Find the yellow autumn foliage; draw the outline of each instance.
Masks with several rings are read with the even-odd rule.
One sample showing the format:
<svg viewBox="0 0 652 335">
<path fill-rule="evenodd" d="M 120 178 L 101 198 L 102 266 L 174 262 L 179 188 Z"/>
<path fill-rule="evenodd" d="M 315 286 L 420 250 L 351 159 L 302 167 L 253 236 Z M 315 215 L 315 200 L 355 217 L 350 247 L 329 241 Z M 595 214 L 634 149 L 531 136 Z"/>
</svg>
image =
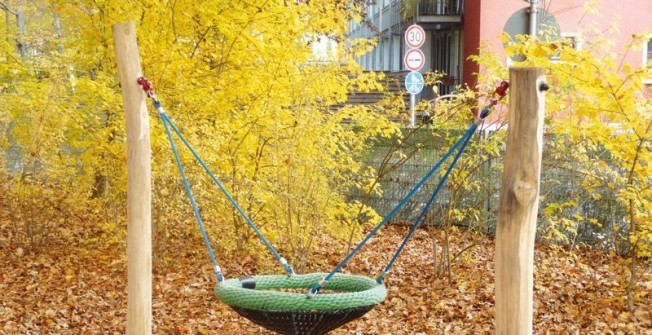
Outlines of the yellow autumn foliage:
<svg viewBox="0 0 652 335">
<path fill-rule="evenodd" d="M 650 79 L 650 69 L 637 67 L 621 60 L 629 52 L 640 52 L 640 47 L 648 43 L 645 35 L 634 36 L 624 50 L 613 51 L 613 41 L 604 34 L 597 33 L 591 36 L 580 36 L 584 48 L 578 51 L 569 40 L 542 41 L 519 35 L 505 50 L 509 56 L 516 54 L 524 55 L 526 60 L 513 66 L 539 66 L 547 68 L 547 80 L 551 88 L 546 95 L 546 131 L 549 135 L 545 149 L 553 160 L 545 162 L 543 169 L 564 169 L 576 178 L 569 180 L 544 180 L 541 186 L 567 190 L 567 199 L 545 199 L 546 194 L 542 193 L 546 205 L 539 232 L 542 239 L 574 245 L 580 242 L 576 239 L 582 231 L 594 231 L 594 240 L 589 243 L 614 250 L 630 257 L 630 276 L 624 284 L 627 288 L 629 307 L 633 306 L 633 290 L 640 277 L 637 270 L 638 258 L 652 256 L 652 176 L 651 172 L 652 150 L 652 107 L 648 88 L 643 84 Z M 507 69 L 496 56 L 474 57 L 486 70 L 480 78 L 489 81 L 507 77 Z M 598 216 L 586 217 L 578 214 L 581 209 Z"/>
<path fill-rule="evenodd" d="M 12 182 L 25 183 L 28 173 L 33 183 L 48 183 L 69 191 L 75 202 L 103 210 L 109 241 L 119 242 L 123 233 L 126 179 L 125 125 L 111 36 L 111 25 L 129 20 L 136 24 L 143 72 L 149 78 L 172 119 L 249 214 L 291 258 L 305 257 L 319 235 L 343 237 L 348 230 L 341 228 L 358 209 L 346 204 L 346 195 L 363 180 L 374 174 L 356 158 L 371 144 L 370 139 L 393 134 L 397 130 L 380 111 L 357 107 L 334 113 L 328 106 L 343 101 L 352 87 L 379 88 L 374 74 L 363 73 L 352 57 L 368 44 L 362 41 L 327 49 L 328 59 L 317 59 L 312 48 L 322 40 L 342 41 L 348 19 L 360 13 L 356 5 L 330 1 L 216 1 L 166 0 L 44 1 L 6 1 L 8 6 L 24 9 L 28 34 L 22 36 L 9 25 L 0 32 L 0 83 L 1 87 L 0 120 L 4 164 L 2 173 Z M 162 125 L 152 112 L 152 130 L 154 218 L 158 234 L 185 233 L 195 229 Z M 222 237 L 218 248 L 224 253 L 237 248 L 248 248 L 254 237 L 197 165 L 191 163 L 189 152 L 182 152 L 195 192 L 212 231 Z M 28 43 L 29 56 L 21 59 L 11 41 L 20 38 Z M 17 211 L 29 196 L 12 187 Z"/>
</svg>

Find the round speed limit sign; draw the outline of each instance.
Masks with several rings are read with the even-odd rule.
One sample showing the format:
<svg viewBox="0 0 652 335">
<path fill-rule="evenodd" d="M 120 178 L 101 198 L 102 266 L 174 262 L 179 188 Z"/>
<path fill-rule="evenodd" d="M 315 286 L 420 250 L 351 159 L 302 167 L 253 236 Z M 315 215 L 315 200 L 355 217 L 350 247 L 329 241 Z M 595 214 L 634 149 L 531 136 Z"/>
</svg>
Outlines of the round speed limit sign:
<svg viewBox="0 0 652 335">
<path fill-rule="evenodd" d="M 408 27 L 405 34 L 405 40 L 408 47 L 413 48 L 420 48 L 424 44 L 425 40 L 425 32 L 421 26 L 415 24 Z"/>
</svg>

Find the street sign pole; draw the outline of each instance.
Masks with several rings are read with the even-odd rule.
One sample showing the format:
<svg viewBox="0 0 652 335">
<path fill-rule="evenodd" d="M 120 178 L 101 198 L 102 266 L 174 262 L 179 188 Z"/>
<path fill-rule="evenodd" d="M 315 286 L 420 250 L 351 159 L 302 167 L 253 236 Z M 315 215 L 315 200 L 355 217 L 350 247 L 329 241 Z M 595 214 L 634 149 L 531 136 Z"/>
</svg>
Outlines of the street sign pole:
<svg viewBox="0 0 652 335">
<path fill-rule="evenodd" d="M 415 123 L 416 119 L 415 114 L 415 94 L 411 94 L 410 97 L 410 112 L 411 110 L 410 126 L 411 128 L 415 128 Z"/>
<path fill-rule="evenodd" d="M 415 71 L 408 74 L 405 79 L 405 87 L 407 91 L 410 95 L 410 127 L 415 127 L 415 113 L 416 95 L 420 93 L 423 89 L 424 85 L 424 79 L 421 73 Z"/>
<path fill-rule="evenodd" d="M 408 49 L 405 54 L 404 61 L 405 68 L 411 71 L 406 77 L 405 84 L 406 89 L 410 95 L 410 127 L 414 129 L 416 121 L 415 111 L 416 95 L 422 91 L 424 84 L 424 78 L 419 71 L 422 69 L 425 63 L 425 57 L 423 53 L 419 48 L 424 44 L 426 36 L 424 30 L 418 25 L 411 25 L 406 29 L 405 38 L 406 45 Z"/>
</svg>

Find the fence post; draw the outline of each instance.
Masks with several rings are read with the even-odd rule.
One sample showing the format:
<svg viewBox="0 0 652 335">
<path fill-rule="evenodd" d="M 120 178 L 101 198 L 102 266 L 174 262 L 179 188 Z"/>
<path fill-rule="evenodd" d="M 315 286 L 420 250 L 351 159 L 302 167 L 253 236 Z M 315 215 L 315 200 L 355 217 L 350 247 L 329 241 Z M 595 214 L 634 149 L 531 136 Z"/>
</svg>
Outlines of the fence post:
<svg viewBox="0 0 652 335">
<path fill-rule="evenodd" d="M 142 73 L 137 44 L 135 27 L 133 23 L 120 23 L 112 26 L 117 66 L 119 72 L 126 117 L 128 190 L 127 195 L 127 233 L 128 291 L 126 335 L 151 335 L 152 331 L 152 254 L 151 231 L 151 157 L 148 115 L 145 94 L 137 83 L 137 79 Z"/>
<path fill-rule="evenodd" d="M 510 80 L 511 86 L 509 107 L 507 143 L 498 214 L 498 220 L 496 232 L 495 296 L 496 306 L 496 335 L 518 335 L 533 334 L 533 289 L 534 245 L 539 199 L 539 192 L 545 100 L 544 92 L 547 88 L 543 68 L 510 68 Z"/>
</svg>

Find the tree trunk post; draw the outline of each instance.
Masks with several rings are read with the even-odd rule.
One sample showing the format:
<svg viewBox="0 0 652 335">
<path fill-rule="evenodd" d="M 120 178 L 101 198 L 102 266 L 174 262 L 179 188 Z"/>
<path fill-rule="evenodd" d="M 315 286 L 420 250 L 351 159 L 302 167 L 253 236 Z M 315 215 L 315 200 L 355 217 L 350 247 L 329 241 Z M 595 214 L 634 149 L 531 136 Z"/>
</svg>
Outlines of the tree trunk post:
<svg viewBox="0 0 652 335">
<path fill-rule="evenodd" d="M 120 77 L 124 107 L 126 114 L 127 142 L 127 171 L 128 175 L 127 208 L 127 222 L 128 226 L 127 235 L 128 287 L 127 318 L 126 335 L 151 335 L 152 331 L 152 252 L 151 229 L 151 169 L 149 124 L 145 93 L 137 83 L 137 79 L 142 73 L 137 44 L 135 27 L 133 23 L 120 23 L 112 26 L 117 65 Z"/>
<path fill-rule="evenodd" d="M 511 83 L 508 123 L 508 133 L 496 232 L 495 296 L 496 308 L 496 335 L 524 335 L 533 333 L 533 292 L 534 246 L 539 199 L 539 190 L 543 136 L 543 129 L 545 102 L 545 92 L 548 88 L 544 81 L 545 73 L 543 68 L 510 68 L 510 85 Z"/>
</svg>

